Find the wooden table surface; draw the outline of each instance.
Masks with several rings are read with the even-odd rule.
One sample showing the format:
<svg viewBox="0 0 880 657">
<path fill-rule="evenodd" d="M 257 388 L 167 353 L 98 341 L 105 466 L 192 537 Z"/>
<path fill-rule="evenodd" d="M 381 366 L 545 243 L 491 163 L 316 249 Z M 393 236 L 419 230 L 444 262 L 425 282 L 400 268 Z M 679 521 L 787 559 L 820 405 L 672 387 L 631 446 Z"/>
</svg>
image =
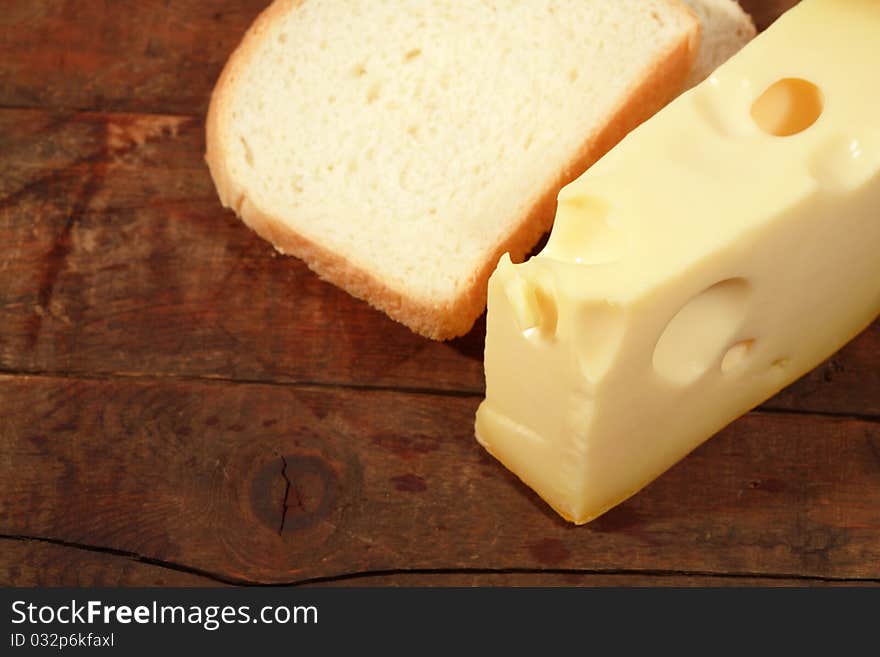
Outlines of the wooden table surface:
<svg viewBox="0 0 880 657">
<path fill-rule="evenodd" d="M 296 259 L 278 256 L 219 204 L 203 160 L 205 107 L 222 64 L 266 0 L 99 1 L 95 0 L 7 0 L 0 14 L 0 421 L 0 585 L 206 585 L 240 583 L 499 585 L 672 585 L 880 583 L 880 324 L 876 324 L 822 366 L 711 440 L 640 494 L 586 527 L 569 526 L 478 447 L 473 436 L 473 416 L 482 394 L 483 321 L 466 337 L 446 344 L 425 340 L 315 277 Z M 744 2 L 762 28 L 793 2 Z"/>
</svg>

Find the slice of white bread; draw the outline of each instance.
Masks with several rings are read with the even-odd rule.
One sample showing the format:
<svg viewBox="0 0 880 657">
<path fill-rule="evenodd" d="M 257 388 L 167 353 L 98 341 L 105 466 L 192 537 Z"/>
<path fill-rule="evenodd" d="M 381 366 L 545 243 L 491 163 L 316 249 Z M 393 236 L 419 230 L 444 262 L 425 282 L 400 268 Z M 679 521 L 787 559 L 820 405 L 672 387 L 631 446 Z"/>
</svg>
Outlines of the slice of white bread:
<svg viewBox="0 0 880 657">
<path fill-rule="evenodd" d="M 513 0 L 442 2 L 419 0 L 277 0 L 257 19 L 227 64 L 215 89 L 208 114 L 206 158 L 223 204 L 234 209 L 250 227 L 281 251 L 301 257 L 315 272 L 425 336 L 442 340 L 466 333 L 485 307 L 487 279 L 504 251 L 519 260 L 551 225 L 558 189 L 585 170 L 628 132 L 678 94 L 691 71 L 699 41 L 699 23 L 678 0 Z"/>
<path fill-rule="evenodd" d="M 717 68 L 738 51 L 755 36 L 756 30 L 752 19 L 735 0 L 683 0 L 696 14 L 702 26 L 701 42 L 696 61 L 684 87 L 688 89 L 700 83 Z"/>
</svg>

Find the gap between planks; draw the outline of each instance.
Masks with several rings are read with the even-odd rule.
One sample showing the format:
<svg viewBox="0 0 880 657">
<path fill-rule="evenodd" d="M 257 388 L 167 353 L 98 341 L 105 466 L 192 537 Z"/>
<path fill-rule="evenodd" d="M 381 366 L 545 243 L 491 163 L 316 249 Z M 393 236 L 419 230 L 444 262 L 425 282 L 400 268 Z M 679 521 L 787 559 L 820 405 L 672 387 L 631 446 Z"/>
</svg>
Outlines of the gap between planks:
<svg viewBox="0 0 880 657">
<path fill-rule="evenodd" d="M 305 586 L 344 582 L 355 582 L 377 577 L 420 575 L 566 575 L 592 576 L 651 577 L 660 580 L 667 578 L 718 578 L 732 581 L 761 579 L 771 581 L 789 580 L 808 584 L 831 583 L 859 585 L 880 584 L 880 578 L 826 577 L 783 573 L 694 571 L 687 570 L 625 569 L 492 568 L 429 568 L 368 570 L 280 582 L 262 582 L 232 577 L 192 566 L 153 558 L 130 551 L 36 536 L 0 534 L 0 541 L 15 541 L 41 543 L 70 549 L 110 555 L 157 567 L 202 577 L 213 582 L 227 585 L 273 587 Z"/>
</svg>

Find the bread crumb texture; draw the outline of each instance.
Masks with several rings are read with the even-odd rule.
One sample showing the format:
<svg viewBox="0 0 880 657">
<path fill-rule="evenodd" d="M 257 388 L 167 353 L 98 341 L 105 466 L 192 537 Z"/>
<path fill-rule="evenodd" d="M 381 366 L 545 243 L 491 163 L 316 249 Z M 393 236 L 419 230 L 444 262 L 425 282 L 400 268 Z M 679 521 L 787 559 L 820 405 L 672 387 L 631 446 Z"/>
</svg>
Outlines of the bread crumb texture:
<svg viewBox="0 0 880 657">
<path fill-rule="evenodd" d="M 254 24 L 217 85 L 209 114 L 208 160 L 222 199 L 265 237 L 284 250 L 304 258 L 321 274 L 378 306 L 431 338 L 466 331 L 483 308 L 469 309 L 471 316 L 451 323 L 445 315 L 461 313 L 461 299 L 485 284 L 501 244 L 509 241 L 549 189 L 555 189 L 584 148 L 659 63 L 693 34 L 693 17 L 670 0 L 563 0 L 428 2 L 421 0 L 349 0 L 329 2 L 279 0 Z M 419 319 L 407 322 L 407 305 Z"/>
</svg>

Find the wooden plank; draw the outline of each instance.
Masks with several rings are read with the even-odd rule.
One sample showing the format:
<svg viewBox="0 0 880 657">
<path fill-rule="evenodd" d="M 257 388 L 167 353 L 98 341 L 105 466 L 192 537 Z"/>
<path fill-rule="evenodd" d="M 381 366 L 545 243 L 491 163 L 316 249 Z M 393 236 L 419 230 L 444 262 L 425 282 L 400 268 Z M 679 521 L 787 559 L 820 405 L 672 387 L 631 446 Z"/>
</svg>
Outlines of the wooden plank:
<svg viewBox="0 0 880 657">
<path fill-rule="evenodd" d="M 562 521 L 513 476 L 484 453 L 473 440 L 472 423 L 477 399 L 390 392 L 306 389 L 290 386 L 189 381 L 88 381 L 34 377 L 0 378 L 0 533 L 109 548 L 214 574 L 228 581 L 293 582 L 360 572 L 435 569 L 641 571 L 880 580 L 880 423 L 852 419 L 752 413 L 725 430 L 637 496 L 588 526 L 574 527 Z"/>
<path fill-rule="evenodd" d="M 195 114 L 204 114 L 211 90 L 226 60 L 256 15 L 268 4 L 268 0 L 240 0 L 234 3 L 222 0 L 135 0 L 106 2 L 99 0 L 5 0 L 0 17 L 0 105 L 23 107 L 67 109 L 84 108 L 120 111 Z"/>
<path fill-rule="evenodd" d="M 148 586 L 212 587 L 226 585 L 211 578 L 145 562 L 126 556 L 34 541 L 0 539 L 0 586 L 142 587 Z M 365 574 L 309 583 L 308 587 L 536 587 L 715 587 L 744 586 L 775 587 L 880 586 L 880 582 L 867 580 L 847 581 L 830 581 L 818 579 L 731 577 L 719 577 L 670 573 L 601 573 L 579 572 L 407 572 Z"/>
<path fill-rule="evenodd" d="M 0 267 L 0 368 L 8 372 L 49 372 L 128 376 L 133 374 L 437 390 L 476 395 L 483 392 L 482 347 L 485 333 L 482 320 L 468 336 L 446 344 L 425 340 L 313 275 L 299 260 L 279 256 L 229 213 L 221 210 L 203 160 L 203 126 L 188 117 L 0 110 L 0 239 L 7 246 Z M 876 324 L 846 349 L 769 404 L 773 408 L 880 416 L 880 324 Z"/>
<path fill-rule="evenodd" d="M 269 4 L 269 0 L 240 0 L 236 3 L 222 0 L 115 0 L 109 3 L 98 0 L 6 0 L 0 18 L 0 106 L 70 109 L 80 108 L 120 111 L 202 115 L 222 66 L 256 15 Z M 743 0 L 742 5 L 751 12 L 758 27 L 764 28 L 796 0 Z"/>
<path fill-rule="evenodd" d="M 443 345 L 419 337 L 336 288 L 320 281 L 299 260 L 281 257 L 218 204 L 203 158 L 203 125 L 182 117 L 77 114 L 64 121 L 30 112 L 0 111 L 5 130 L 0 131 L 0 148 L 7 152 L 1 167 L 19 172 L 17 176 L 0 182 L 0 238 L 9 247 L 0 278 L 0 367 L 13 370 L 120 373 L 141 372 L 267 380 L 302 380 L 329 383 L 479 389 L 482 380 L 480 335 Z M 41 139 L 27 139 L 27 134 L 43 133 Z"/>
<path fill-rule="evenodd" d="M 213 579 L 144 562 L 118 555 L 91 551 L 33 541 L 0 539 L 0 586 L 64 586 L 77 587 L 162 586 L 191 587 L 212 587 L 220 585 Z"/>
</svg>

